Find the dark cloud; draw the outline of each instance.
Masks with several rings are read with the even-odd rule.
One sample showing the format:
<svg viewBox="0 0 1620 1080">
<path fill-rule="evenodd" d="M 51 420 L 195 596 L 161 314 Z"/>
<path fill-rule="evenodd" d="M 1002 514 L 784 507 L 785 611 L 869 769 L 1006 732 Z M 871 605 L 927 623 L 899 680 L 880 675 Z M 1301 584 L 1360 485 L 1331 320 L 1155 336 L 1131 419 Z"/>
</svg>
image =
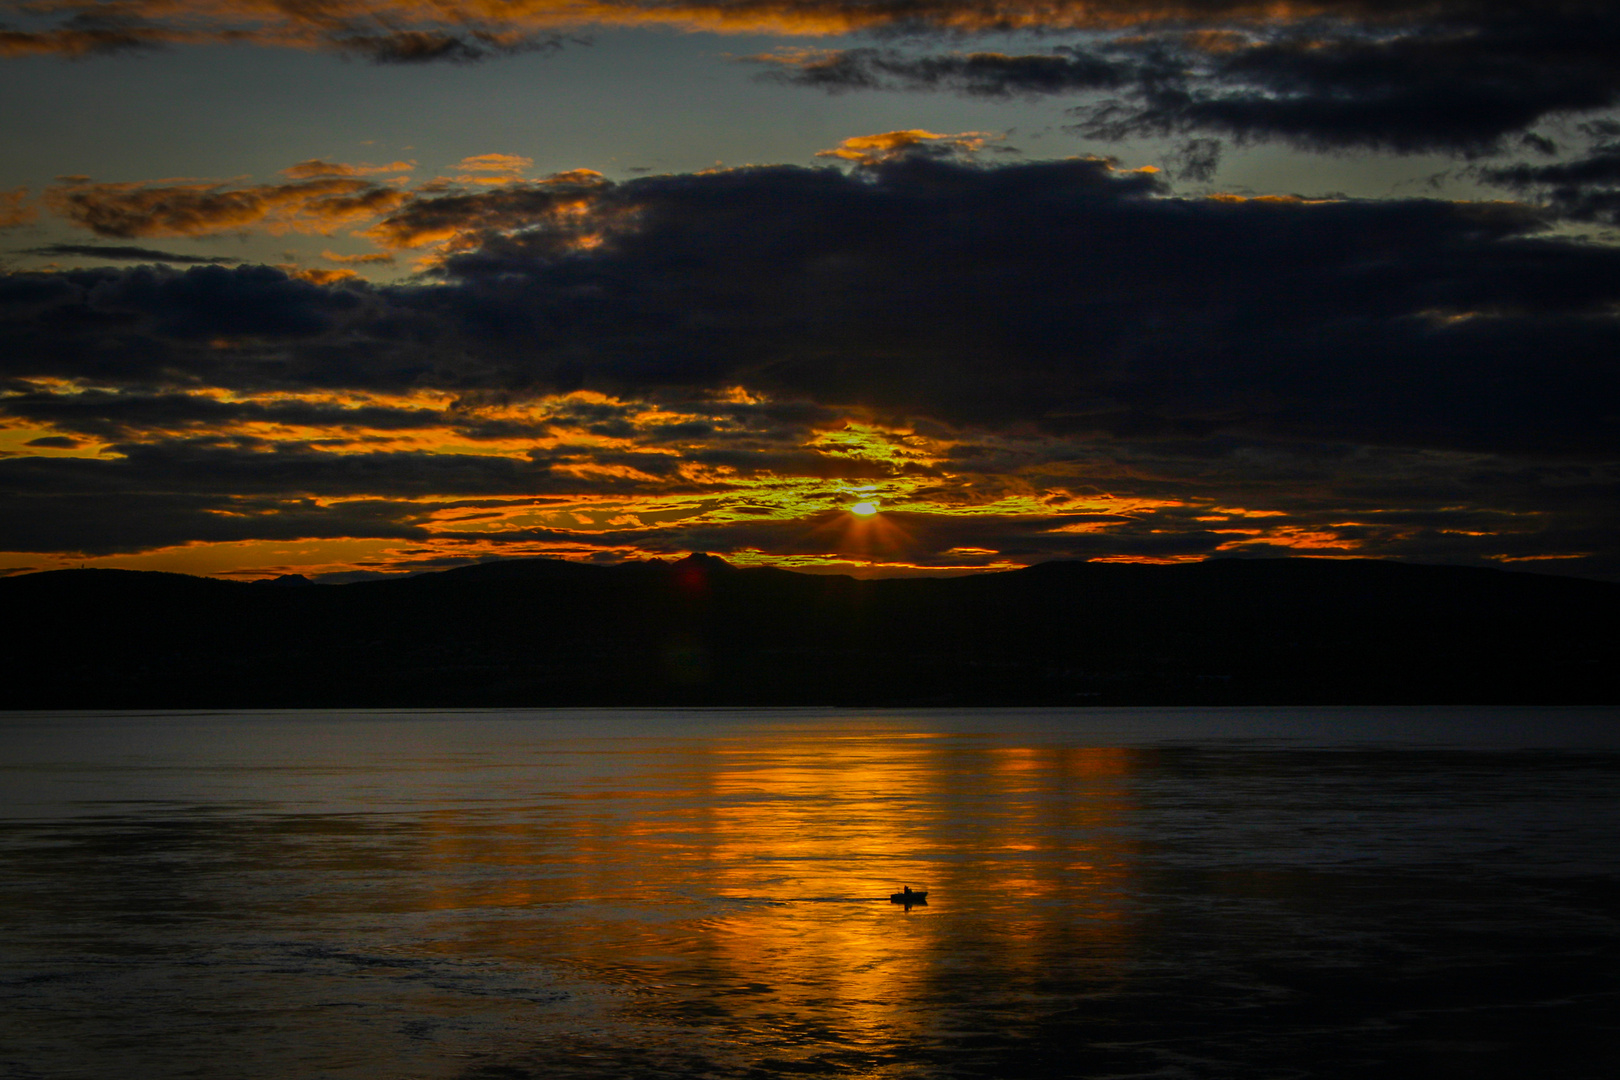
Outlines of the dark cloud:
<svg viewBox="0 0 1620 1080">
<path fill-rule="evenodd" d="M 346 431 L 383 432 L 460 426 L 456 414 L 429 409 L 411 409 L 374 406 L 353 407 L 293 400 L 269 401 L 229 401 L 207 394 L 114 392 L 92 389 L 66 394 L 39 390 L 0 397 L 0 414 L 29 423 L 100 439 L 120 440 L 179 432 L 218 431 L 254 424 L 323 429 L 337 436 Z M 29 445 L 50 445 L 38 439 Z"/>
<path fill-rule="evenodd" d="M 740 382 L 783 395 L 990 427 L 1035 423 L 1049 430 L 1162 438 L 1237 429 L 1475 448 L 1584 452 L 1612 447 L 1613 432 L 1597 402 L 1612 389 L 1603 357 L 1618 330 L 1611 316 L 1620 252 L 1534 237 L 1542 221 L 1529 208 L 1422 200 L 1338 203 L 1156 199 L 1155 180 L 1090 160 L 985 169 L 909 158 L 850 174 L 784 168 L 641 180 L 601 191 L 600 220 L 635 219 L 589 255 L 559 252 L 556 235 L 499 236 L 447 264 L 448 287 L 413 294 L 455 343 L 541 388 L 631 391 Z"/>
<path fill-rule="evenodd" d="M 212 267 L 176 274 L 143 268 L 103 277 L 89 290 L 86 298 L 91 309 L 116 315 L 137 314 L 152 319 L 152 329 L 158 335 L 179 340 L 247 336 L 287 339 L 313 336 L 331 328 L 342 313 L 358 306 L 359 298 L 341 289 L 323 288 L 261 265 L 233 270 Z"/>
<path fill-rule="evenodd" d="M 389 247 L 410 247 L 448 238 L 464 238 L 461 247 L 481 234 L 542 224 L 550 226 L 545 235 L 556 241 L 565 241 L 578 234 L 567 228 L 573 211 L 606 183 L 600 173 L 583 169 L 555 175 L 539 182 L 510 184 L 492 191 L 439 193 L 430 191 L 411 197 L 367 231 L 368 236 Z"/>
<path fill-rule="evenodd" d="M 411 505 L 353 500 L 327 506 L 299 498 L 221 498 L 198 493 L 100 492 L 92 496 L 77 494 L 6 494 L 7 515 L 0 523 L 0 547 L 11 551 L 66 552 L 86 556 L 121 554 L 198 542 L 232 542 L 248 540 L 309 540 L 366 537 L 420 541 L 430 534 L 418 524 L 421 509 Z"/>
<path fill-rule="evenodd" d="M 560 35 L 501 34 L 490 32 L 457 32 L 434 29 L 430 30 L 410 30 L 338 32 L 332 35 L 331 44 L 339 52 L 383 64 L 419 64 L 437 62 L 476 63 L 496 57 L 528 52 L 554 51 L 562 47 L 564 40 Z"/>
<path fill-rule="evenodd" d="M 1527 129 L 1549 118 L 1613 107 L 1620 102 L 1620 8 L 1596 2 L 1538 6 L 1480 3 L 1347 4 L 1311 10 L 1259 12 L 1225 4 L 1186 5 L 1181 14 L 1140 4 L 1146 26 L 1037 54 L 963 53 L 921 55 L 892 47 L 790 52 L 749 59 L 771 65 L 766 78 L 824 90 L 941 90 L 982 97 L 1109 92 L 1113 96 L 1077 105 L 1075 131 L 1096 138 L 1186 134 L 1230 137 L 1239 141 L 1278 140 L 1313 149 L 1369 148 L 1399 152 L 1488 153 L 1502 148 L 1513 134 L 1547 142 Z"/>
<path fill-rule="evenodd" d="M 1224 148 L 1220 140 L 1204 138 L 1187 139 L 1166 158 L 1166 165 L 1174 178 L 1206 182 L 1212 180 L 1218 169 Z"/>
<path fill-rule="evenodd" d="M 1209 132 L 1244 139 L 1281 139 L 1312 148 L 1370 147 L 1405 153 L 1428 151 L 1490 152 L 1504 139 L 1550 116 L 1610 107 L 1620 101 L 1620 12 L 1606 4 L 1575 9 L 1480 9 L 1387 33 L 1356 27 L 1320 35 L 1311 26 L 1298 34 L 1219 42 L 1214 48 L 1188 48 L 1168 40 L 1132 46 L 1150 61 L 1137 85 L 1123 99 L 1081 109 L 1078 130 L 1101 138 L 1146 133 Z"/>
<path fill-rule="evenodd" d="M 178 264 L 209 264 L 228 265 L 240 263 L 242 259 L 222 256 L 206 256 L 179 254 L 135 246 L 55 244 L 27 249 L 23 253 L 51 257 L 79 257 L 112 261 L 136 261 Z"/>
<path fill-rule="evenodd" d="M 117 444 L 109 449 L 124 456 L 123 460 L 55 459 L 35 463 L 50 472 L 49 481 L 55 491 L 100 490 L 114 478 L 118 484 L 181 491 L 215 491 L 224 495 L 293 493 L 300 497 L 421 497 L 453 492 L 460 496 L 604 493 L 634 493 L 646 489 L 646 482 L 633 478 L 606 476 L 587 481 L 553 469 L 556 464 L 582 459 L 607 463 L 635 464 L 643 470 L 664 470 L 675 464 L 665 455 L 618 453 L 590 450 L 574 453 L 567 446 L 534 451 L 527 460 L 499 456 L 397 451 L 333 453 L 294 443 L 265 444 L 251 440 L 224 441 L 207 438 L 150 444 Z"/>
<path fill-rule="evenodd" d="M 1138 65 L 1126 59 L 1115 59 L 1075 47 L 1060 47 L 1049 54 L 1013 55 L 986 52 L 916 57 L 893 48 L 863 48 L 764 55 L 746 58 L 750 62 L 767 66 L 761 77 L 772 81 L 838 92 L 857 90 L 947 90 L 975 96 L 1004 97 L 1119 88 L 1140 77 Z"/>
<path fill-rule="evenodd" d="M 0 27 L 0 56 L 53 55 L 75 58 L 153 50 L 172 46 L 222 44 L 323 49 L 384 64 L 443 62 L 470 63 L 519 53 L 555 50 L 567 39 L 548 27 L 578 20 L 537 18 L 515 5 L 509 18 L 481 20 L 469 13 L 445 11 L 430 14 L 409 4 L 358 0 L 335 0 L 313 5 L 289 4 L 261 5 L 226 2 L 206 6 L 166 3 L 161 0 L 126 0 L 114 6 L 94 0 L 69 1 L 46 8 L 20 7 L 19 12 L 37 25 L 23 29 Z"/>
<path fill-rule="evenodd" d="M 995 429 L 1031 424 L 1049 432 L 1197 438 L 1221 431 L 1515 452 L 1608 453 L 1615 439 L 1603 402 L 1612 399 L 1620 252 L 1535 235 L 1543 220 L 1526 206 L 1413 200 L 1328 202 L 1161 198 L 1156 178 L 1088 159 L 987 168 L 911 156 L 845 172 L 781 167 L 641 179 L 574 190 L 567 224 L 549 228 L 553 192 L 499 192 L 429 201 L 438 228 L 465 223 L 480 244 L 447 262 L 443 285 L 318 287 L 268 268 L 100 271 L 9 278 L 0 294 L 7 375 L 151 379 L 158 370 L 233 386 L 341 386 L 390 391 L 419 386 L 525 394 L 590 389 L 631 395 L 750 386 L 784 398 Z M 576 235 L 594 230 L 601 246 L 581 250 Z"/>
<path fill-rule="evenodd" d="M 1563 216 L 1576 220 L 1620 224 L 1620 141 L 1595 145 L 1582 157 L 1562 162 L 1539 164 L 1520 163 L 1508 166 L 1484 167 L 1475 170 L 1480 179 L 1541 200 Z"/>
<path fill-rule="evenodd" d="M 166 27 L 142 18 L 96 11 L 87 4 L 84 9 L 70 14 L 59 24 L 45 29 L 20 30 L 0 25 L 0 57 L 35 55 L 53 55 L 75 58 L 154 50 L 188 40 L 193 35 L 178 27 Z"/>
<path fill-rule="evenodd" d="M 351 537 L 424 540 L 435 537 L 491 539 L 490 534 L 431 531 L 424 526 L 431 513 L 479 496 L 619 494 L 696 490 L 688 485 L 604 474 L 587 479 L 555 467 L 579 461 L 667 472 L 676 464 L 665 455 L 578 451 L 565 447 L 532 455 L 530 459 L 426 452 L 331 453 L 305 445 L 200 438 L 110 446 L 115 458 L 19 457 L 0 460 L 0 550 L 108 554 L 193 542 Z"/>
<path fill-rule="evenodd" d="M 345 340 L 343 332 L 363 315 L 368 290 L 359 284 L 317 285 L 269 267 L 202 267 L 182 272 L 148 266 L 121 270 L 108 268 L 0 276 L 0 377 L 24 375 L 84 380 L 107 387 L 218 386 L 240 389 L 274 386 L 301 388 L 325 384 L 408 383 L 411 375 L 401 370 L 392 381 L 378 378 L 387 362 L 380 347 Z M 370 371 L 363 374 L 348 366 L 354 352 L 365 352 Z M 413 357 L 413 370 L 423 362 Z"/>
</svg>

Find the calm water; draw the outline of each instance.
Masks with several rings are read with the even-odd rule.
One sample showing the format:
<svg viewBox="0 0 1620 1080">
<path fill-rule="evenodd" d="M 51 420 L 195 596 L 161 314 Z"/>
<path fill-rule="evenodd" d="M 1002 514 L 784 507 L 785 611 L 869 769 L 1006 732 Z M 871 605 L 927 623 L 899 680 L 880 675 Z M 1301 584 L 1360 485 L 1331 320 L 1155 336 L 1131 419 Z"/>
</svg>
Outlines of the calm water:
<svg viewBox="0 0 1620 1080">
<path fill-rule="evenodd" d="M 1612 1077 L 1620 1074 L 1620 713 L 1598 710 L 1270 709 L 915 712 L 324 712 L 196 714 L 0 714 L 0 1075 L 9 1078 L 766 1078 L 816 1076 L 977 1078 Z M 903 884 L 929 889 L 929 904 L 908 910 L 885 899 Z"/>
</svg>

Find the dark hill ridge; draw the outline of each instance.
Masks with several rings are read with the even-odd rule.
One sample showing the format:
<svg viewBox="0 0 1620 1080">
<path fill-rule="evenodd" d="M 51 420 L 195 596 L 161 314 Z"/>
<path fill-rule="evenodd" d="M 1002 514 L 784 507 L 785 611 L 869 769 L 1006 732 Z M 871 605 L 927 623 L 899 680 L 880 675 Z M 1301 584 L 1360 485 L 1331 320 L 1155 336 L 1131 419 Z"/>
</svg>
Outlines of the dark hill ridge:
<svg viewBox="0 0 1620 1080">
<path fill-rule="evenodd" d="M 1167 566 L 1060 562 L 1017 571 L 947 579 L 860 580 L 733 566 L 708 555 L 675 561 L 602 566 L 540 559 L 490 562 L 432 574 L 338 586 L 274 587 L 172 574 L 107 570 L 55 571 L 0 580 L 0 604 L 21 638 L 0 660 L 6 708 L 652 705 L 850 705 L 1248 703 L 1617 703 L 1620 698 L 1620 584 L 1542 575 L 1356 560 L 1226 560 Z"/>
</svg>

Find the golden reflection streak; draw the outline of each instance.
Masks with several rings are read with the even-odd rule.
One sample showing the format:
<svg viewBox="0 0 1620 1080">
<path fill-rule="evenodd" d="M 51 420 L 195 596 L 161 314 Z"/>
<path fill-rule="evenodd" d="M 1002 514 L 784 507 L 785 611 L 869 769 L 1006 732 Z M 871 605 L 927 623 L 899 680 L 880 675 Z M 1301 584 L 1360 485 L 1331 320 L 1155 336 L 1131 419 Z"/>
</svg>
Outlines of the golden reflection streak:
<svg viewBox="0 0 1620 1080">
<path fill-rule="evenodd" d="M 1122 905 L 1133 876 L 1134 853 L 1131 844 L 1119 836 L 1133 809 L 1126 784 L 1137 752 L 1118 747 L 1005 747 L 991 752 L 995 770 L 1002 779 L 1006 813 L 988 820 L 981 843 L 986 851 L 1036 853 L 1020 873 L 1011 861 L 987 864 L 986 874 L 1001 872 L 996 887 L 1009 895 L 1062 901 L 1082 923 L 1072 924 L 1059 920 L 1021 924 L 1004 938 L 1004 946 L 1028 968 L 1038 968 L 1044 955 L 1052 955 L 1052 939 L 1082 933 L 1093 947 L 1121 948 L 1129 934 Z M 1075 904 L 1077 875 L 1081 903 Z M 1072 798 L 1076 790 L 1085 792 L 1085 797 Z"/>
<path fill-rule="evenodd" d="M 712 738 L 675 753 L 657 778 L 624 775 L 529 810 L 520 821 L 485 822 L 460 809 L 433 815 L 419 873 L 429 890 L 427 907 L 468 912 L 467 935 L 439 943 L 445 951 L 541 958 L 578 969 L 589 978 L 638 985 L 684 979 L 684 995 L 748 991 L 727 1001 L 733 1015 L 775 1022 L 808 1014 L 838 1019 L 841 1037 L 861 1045 L 914 1036 L 921 1019 L 901 988 L 951 980 L 962 948 L 987 949 L 1005 986 L 1031 985 L 1049 976 L 1043 961 L 1054 955 L 1090 957 L 1101 971 L 1125 958 L 1136 934 L 1123 899 L 1135 873 L 1131 782 L 1140 752 L 1117 747 L 997 746 L 959 737 L 906 735 L 860 719 L 826 729 Z M 903 883 L 930 891 L 931 905 L 905 913 L 883 899 Z M 479 910 L 527 908 L 539 914 L 479 917 Z"/>
</svg>

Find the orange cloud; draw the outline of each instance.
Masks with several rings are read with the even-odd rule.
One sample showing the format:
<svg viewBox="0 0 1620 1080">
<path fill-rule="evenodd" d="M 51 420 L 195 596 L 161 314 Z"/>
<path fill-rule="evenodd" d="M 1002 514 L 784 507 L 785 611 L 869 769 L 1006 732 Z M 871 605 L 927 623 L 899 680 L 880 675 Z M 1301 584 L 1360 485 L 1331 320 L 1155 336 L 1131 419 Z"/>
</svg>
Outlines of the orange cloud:
<svg viewBox="0 0 1620 1080">
<path fill-rule="evenodd" d="M 318 159 L 309 159 L 282 170 L 282 174 L 294 179 L 310 179 L 320 177 L 348 177 L 405 173 L 415 170 L 415 162 L 398 161 L 382 165 L 333 163 Z"/>
<path fill-rule="evenodd" d="M 498 153 L 488 153 L 464 158 L 455 166 L 465 171 L 507 174 L 520 174 L 533 166 L 533 159 L 526 156 Z"/>
<path fill-rule="evenodd" d="M 357 279 L 358 275 L 353 271 L 345 269 L 311 268 L 302 268 L 295 265 L 278 264 L 277 268 L 291 276 L 318 285 L 329 285 L 340 281 Z"/>
<path fill-rule="evenodd" d="M 1204 555 L 1163 556 L 1123 555 L 1111 555 L 1091 558 L 1085 561 L 1106 564 L 1124 564 L 1169 565 L 1203 561 Z"/>
<path fill-rule="evenodd" d="M 0 30 L 0 57 L 14 57 L 34 55 L 53 55 L 74 58 L 209 40 L 211 35 L 201 35 L 174 27 L 114 25 L 92 27 L 82 26 L 36 31 Z"/>
<path fill-rule="evenodd" d="M 1221 551 L 1237 550 L 1253 545 L 1258 545 L 1305 550 L 1331 550 L 1352 551 L 1362 546 L 1357 541 L 1342 538 L 1335 532 L 1298 527 L 1286 526 L 1265 531 L 1244 529 L 1212 530 L 1218 533 L 1233 533 L 1254 534 L 1251 539 L 1229 541 L 1221 544 L 1214 550 Z"/>
<path fill-rule="evenodd" d="M 865 165 L 874 164 L 918 149 L 948 153 L 971 153 L 979 151 L 993 135 L 981 132 L 968 132 L 953 134 L 938 134 L 920 129 L 909 129 L 849 138 L 844 140 L 835 148 L 818 152 L 816 156 L 837 158 Z"/>
<path fill-rule="evenodd" d="M 583 221 L 596 190 L 607 185 L 601 173 L 581 168 L 535 181 L 513 183 L 495 191 L 476 193 L 456 192 L 419 194 L 362 234 L 385 249 L 409 248 L 443 244 L 454 251 L 471 245 L 477 236 L 546 222 L 558 227 L 559 231 L 587 235 L 597 232 Z"/>
<path fill-rule="evenodd" d="M 1218 19 L 1231 23 L 1264 24 L 1323 15 L 1347 18 L 1394 18 L 1430 7 L 1421 0 L 1395 5 L 1373 1 L 1329 4 L 1226 0 L 1149 3 L 1144 0 L 988 0 L 978 3 L 943 0 L 871 3 L 860 0 L 744 0 L 650 4 L 636 0 L 467 0 L 454 4 L 422 4 L 407 0 L 322 0 L 318 3 L 287 3 L 276 0 L 119 0 L 114 19 L 98 0 L 67 0 L 47 6 L 43 14 L 61 21 L 48 29 L 0 31 L 0 55 L 48 54 L 82 56 L 172 45 L 225 43 L 338 51 L 383 62 L 474 61 L 497 55 L 557 46 L 560 34 L 587 27 L 665 27 L 714 33 L 825 36 L 890 26 L 926 27 L 959 32 L 1050 29 L 1097 29 Z"/>
<path fill-rule="evenodd" d="M 364 264 L 392 264 L 395 260 L 393 254 L 386 252 L 380 252 L 346 255 L 324 250 L 320 257 L 330 262 L 355 265 Z"/>
<path fill-rule="evenodd" d="M 596 170 L 580 168 L 531 181 L 518 177 L 533 161 L 518 155 L 492 153 L 465 158 L 457 166 L 473 171 L 457 180 L 501 186 L 497 191 L 469 191 L 442 177 L 411 188 L 400 185 L 403 178 L 380 182 L 367 177 L 414 168 L 413 163 L 347 164 L 311 159 L 281 170 L 291 182 L 262 184 L 186 179 L 103 183 L 81 175 L 62 176 L 44 194 L 45 205 L 59 216 L 104 237 L 197 237 L 251 229 L 277 234 L 295 232 L 329 235 L 344 226 L 364 226 L 360 234 L 390 251 L 357 254 L 321 253 L 324 260 L 342 265 L 386 265 L 394 263 L 394 248 L 442 247 L 420 262 L 433 266 L 445 253 L 462 250 L 489 234 L 548 222 L 562 241 L 584 249 L 601 244 L 606 221 L 590 218 L 592 192 L 608 183 Z M 0 227 L 31 221 L 34 208 L 24 205 L 28 189 L 0 192 Z"/>
<path fill-rule="evenodd" d="M 272 232 L 293 231 L 326 233 L 346 223 L 375 217 L 399 207 L 408 198 L 404 192 L 356 178 L 331 177 L 284 184 L 231 187 L 222 182 L 194 181 L 171 183 L 94 183 L 76 178 L 46 191 L 45 202 L 54 212 L 102 236 L 123 238 L 208 235 L 262 224 Z"/>
<path fill-rule="evenodd" d="M 25 204 L 30 191 L 25 186 L 12 189 L 0 191 L 0 228 L 10 228 L 26 224 L 34 220 L 37 211 L 31 206 Z"/>
</svg>

